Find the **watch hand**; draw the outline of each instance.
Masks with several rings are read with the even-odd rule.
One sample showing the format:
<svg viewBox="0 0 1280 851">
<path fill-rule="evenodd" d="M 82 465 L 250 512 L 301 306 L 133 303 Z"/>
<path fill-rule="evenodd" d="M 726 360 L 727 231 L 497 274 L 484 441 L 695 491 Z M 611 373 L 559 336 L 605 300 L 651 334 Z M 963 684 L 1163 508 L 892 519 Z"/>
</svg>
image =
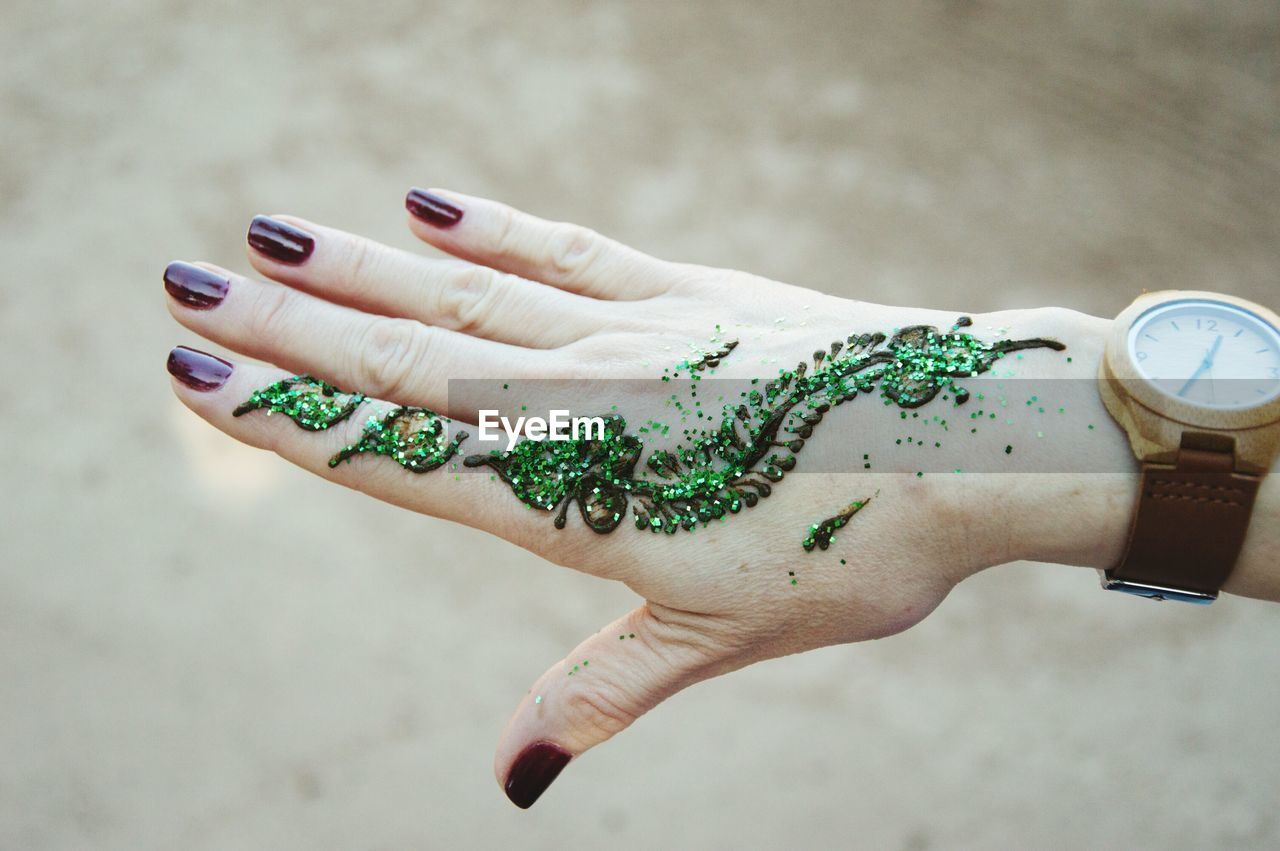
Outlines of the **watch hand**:
<svg viewBox="0 0 1280 851">
<path fill-rule="evenodd" d="M 1205 368 L 1210 368 L 1212 365 L 1218 351 L 1223 340 L 1223 335 L 1218 335 L 1207 354 L 1206 354 L 1204 362 Z"/>
<path fill-rule="evenodd" d="M 1210 371 L 1211 371 L 1223 338 L 1223 336 L 1219 335 L 1212 346 L 1208 356 Z M 1209 386 L 1210 390 L 1210 397 L 1213 403 L 1217 404 L 1216 391 L 1216 379 L 1211 379 Z"/>
<path fill-rule="evenodd" d="M 1198 367 L 1176 393 L 1177 396 L 1182 397 L 1201 374 L 1212 366 L 1213 360 L 1222 341 L 1223 336 L 1219 335 L 1215 340 L 1213 344 Z"/>
</svg>

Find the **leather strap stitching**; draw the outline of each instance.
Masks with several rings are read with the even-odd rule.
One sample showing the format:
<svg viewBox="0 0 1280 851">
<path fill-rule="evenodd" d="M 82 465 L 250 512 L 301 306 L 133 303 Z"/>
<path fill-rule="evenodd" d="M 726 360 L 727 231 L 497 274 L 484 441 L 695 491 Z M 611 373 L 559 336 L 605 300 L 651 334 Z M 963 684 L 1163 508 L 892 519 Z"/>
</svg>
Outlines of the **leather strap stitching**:
<svg viewBox="0 0 1280 851">
<path fill-rule="evenodd" d="M 1236 500 L 1212 497 L 1186 495 L 1184 494 L 1172 494 L 1148 492 L 1147 497 L 1151 499 L 1161 500 L 1190 501 L 1201 503 L 1209 503 L 1237 507 L 1241 504 Z"/>
</svg>

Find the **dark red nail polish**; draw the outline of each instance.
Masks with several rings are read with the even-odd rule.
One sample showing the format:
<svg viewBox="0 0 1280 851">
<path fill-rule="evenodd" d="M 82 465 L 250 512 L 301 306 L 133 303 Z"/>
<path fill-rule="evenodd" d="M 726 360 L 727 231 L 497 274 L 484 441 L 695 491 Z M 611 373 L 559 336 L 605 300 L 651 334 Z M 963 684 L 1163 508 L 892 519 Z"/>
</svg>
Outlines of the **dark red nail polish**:
<svg viewBox="0 0 1280 851">
<path fill-rule="evenodd" d="M 247 236 L 248 244 L 262 254 L 282 263 L 296 265 L 305 262 L 311 255 L 315 245 L 314 237 L 305 231 L 269 217 L 257 216 L 252 220 Z"/>
<path fill-rule="evenodd" d="M 505 791 L 510 800 L 518 807 L 526 809 L 533 805 L 571 760 L 571 754 L 551 742 L 541 741 L 529 745 L 515 760 L 505 784 Z"/>
<path fill-rule="evenodd" d="M 231 374 L 234 367 L 230 362 L 204 352 L 183 346 L 173 348 L 168 358 L 167 365 L 168 372 L 189 388 L 202 392 L 207 392 L 219 389 Z"/>
<path fill-rule="evenodd" d="M 413 216 L 435 227 L 445 229 L 456 225 L 464 216 L 463 210 L 439 196 L 415 187 L 410 190 L 405 199 L 405 207 Z"/>
<path fill-rule="evenodd" d="M 165 289 L 175 300 L 193 309 L 204 310 L 215 307 L 222 302 L 229 288 L 229 279 L 197 266 L 182 262 L 173 262 L 166 267 L 163 277 Z"/>
</svg>

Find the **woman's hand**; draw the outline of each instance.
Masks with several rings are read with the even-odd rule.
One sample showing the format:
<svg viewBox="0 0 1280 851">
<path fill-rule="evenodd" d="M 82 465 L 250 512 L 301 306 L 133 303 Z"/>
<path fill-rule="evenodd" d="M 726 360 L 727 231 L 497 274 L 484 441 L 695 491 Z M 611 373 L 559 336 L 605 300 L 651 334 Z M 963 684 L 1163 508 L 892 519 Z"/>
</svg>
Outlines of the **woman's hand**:
<svg viewBox="0 0 1280 851">
<path fill-rule="evenodd" d="M 1035 423 L 995 421 L 994 381 L 1016 369 L 1018 379 L 1093 378 L 1104 322 L 1058 310 L 1015 311 L 959 321 L 960 313 L 875 306 L 734 272 L 657 260 L 578 226 L 547 222 L 484 199 L 414 189 L 406 201 L 415 235 L 457 259 L 427 258 L 292 217 L 256 218 L 249 232 L 249 259 L 264 281 L 211 265 L 172 264 L 164 275 L 174 318 L 203 337 L 274 367 L 228 362 L 181 347 L 169 357 L 177 394 L 195 412 L 235 438 L 385 501 L 490 531 L 559 564 L 625 583 L 645 600 L 638 608 L 590 637 L 544 673 L 524 698 L 501 739 L 495 769 L 513 802 L 529 807 L 568 760 L 622 730 L 666 697 L 695 682 L 760 660 L 830 644 L 879 638 L 908 628 L 932 611 L 959 580 L 986 566 L 1036 554 L 1085 563 L 1107 559 L 1116 542 L 1041 529 L 1034 546 L 1014 530 L 1044 506 L 1011 479 L 951 472 L 1094 452 L 1119 473 L 1128 469 L 1123 441 L 1084 426 L 1111 427 L 1095 398 L 1053 421 L 1056 439 L 1037 443 Z M 731 379 L 758 391 L 788 369 L 790 389 L 841 364 L 854 397 L 824 411 L 836 389 L 812 381 L 763 454 L 742 450 L 734 484 L 673 502 L 662 495 L 663 477 L 645 465 L 660 440 L 649 441 L 633 470 L 615 458 L 602 480 L 606 497 L 579 491 L 542 506 L 495 465 L 469 469 L 463 459 L 504 445 L 477 446 L 474 436 L 481 406 L 515 417 L 538 379 L 643 379 L 634 399 L 612 389 L 629 438 L 646 438 L 638 410 L 671 394 L 664 369 L 691 376 L 701 356 L 700 378 Z M 237 407 L 288 407 L 280 394 L 253 395 L 297 372 L 315 376 L 341 389 L 299 426 L 285 417 Z M 421 426 L 441 429 L 430 440 L 420 476 L 394 456 L 394 439 Z M 1074 516 L 1104 528 L 1112 504 L 1063 491 L 1056 506 L 1080 505 Z M 737 424 L 744 446 L 765 417 L 787 401 L 786 390 L 752 408 Z M 402 405 L 430 409 L 412 421 L 384 420 L 382 458 L 365 425 Z M 672 418 L 672 436 L 690 427 L 714 434 L 723 423 L 719 401 L 705 405 L 708 418 Z M 848 524 L 825 549 L 811 527 L 845 513 Z M 790 445 L 816 407 L 822 421 L 811 428 L 804 451 Z M 474 392 L 449 394 L 449 380 L 484 379 Z M 634 510 L 670 534 L 634 528 Z M 918 475 L 924 455 L 948 473 Z M 939 373 L 902 388 L 911 369 Z M 577 498 L 562 529 L 552 517 Z M 336 453 L 353 445 L 348 463 L 330 464 Z M 1125 499 L 1123 483 L 1107 499 Z"/>
</svg>

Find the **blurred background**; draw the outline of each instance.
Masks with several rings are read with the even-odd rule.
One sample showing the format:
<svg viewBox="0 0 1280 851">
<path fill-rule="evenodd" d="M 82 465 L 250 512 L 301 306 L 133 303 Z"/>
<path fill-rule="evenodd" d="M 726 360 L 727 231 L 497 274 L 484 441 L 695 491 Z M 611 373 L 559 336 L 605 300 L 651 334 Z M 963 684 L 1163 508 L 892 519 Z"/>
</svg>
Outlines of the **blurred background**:
<svg viewBox="0 0 1280 851">
<path fill-rule="evenodd" d="M 994 569 L 966 583 L 922 626 L 891 639 L 770 662 L 689 690 L 573 765 L 529 813 L 510 806 L 491 775 L 496 734 L 535 677 L 587 635 L 636 603 L 626 589 L 550 566 L 511 546 L 336 489 L 216 433 L 172 398 L 163 360 L 173 343 L 200 343 L 168 319 L 159 275 L 169 259 L 209 259 L 245 272 L 243 233 L 253 213 L 288 212 L 411 248 L 401 198 L 410 184 L 445 186 L 591 226 L 660 256 L 744 269 L 849 296 L 968 312 L 1052 303 L 1112 316 L 1144 287 L 1216 288 L 1277 306 L 1280 230 L 1280 6 L 1273 1 L 769 3 L 387 2 L 371 4 L 6 1 L 0 37 L 0 241 L 4 459 L 0 466 L 0 849 L 385 849 L 447 847 L 1273 848 L 1280 844 L 1280 607 L 1231 598 L 1204 611 L 1101 594 L 1091 571 L 1034 565 Z"/>
</svg>

